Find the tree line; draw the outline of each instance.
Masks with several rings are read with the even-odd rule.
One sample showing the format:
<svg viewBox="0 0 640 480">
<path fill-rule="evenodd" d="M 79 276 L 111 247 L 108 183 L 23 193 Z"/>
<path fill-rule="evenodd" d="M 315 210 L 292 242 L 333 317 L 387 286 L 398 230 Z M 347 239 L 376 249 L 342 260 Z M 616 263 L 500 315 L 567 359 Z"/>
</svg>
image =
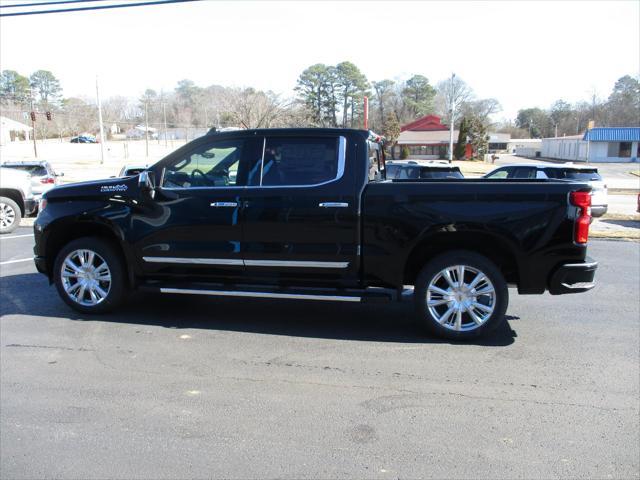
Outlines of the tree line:
<svg viewBox="0 0 640 480">
<path fill-rule="evenodd" d="M 415 74 L 405 79 L 383 79 L 370 81 L 354 63 L 346 61 L 334 65 L 314 64 L 303 70 L 296 81 L 294 98 L 288 98 L 271 91 L 213 85 L 202 87 L 187 79 L 179 81 L 174 89 L 167 92 L 148 89 L 136 100 L 117 95 L 102 101 L 104 123 L 107 127 L 116 123 L 122 130 L 146 123 L 153 127 L 186 128 L 234 127 L 257 128 L 309 126 L 362 128 L 364 124 L 363 98 L 370 98 L 369 127 L 394 141 L 399 136 L 400 126 L 428 114 L 438 114 L 445 124 L 451 122 L 451 104 L 456 114 L 453 120 L 456 128 L 481 150 L 488 129 L 510 133 L 515 138 L 554 136 L 575 134 L 584 131 L 589 120 L 593 118 L 598 126 L 624 126 L 640 124 L 640 87 L 637 79 L 627 75 L 619 79 L 606 100 L 599 99 L 594 95 L 591 100 L 572 104 L 559 99 L 549 109 L 527 108 L 519 111 L 516 119 L 499 124 L 492 123 L 492 117 L 502 109 L 496 98 L 478 98 L 463 79 L 454 77 L 433 83 L 424 75 Z M 3 70 L 0 74 L 0 102 L 4 115 L 26 123 L 31 106 L 38 112 L 51 111 L 54 115 L 52 122 L 40 121 L 36 123 L 38 138 L 71 135 L 86 131 L 97 132 L 96 102 L 93 98 L 63 97 L 61 83 L 51 71 L 39 70 L 26 77 L 13 70 Z"/>
<path fill-rule="evenodd" d="M 543 109 L 536 107 L 519 110 L 516 119 L 501 126 L 500 131 L 510 133 L 513 138 L 541 138 L 559 136 L 578 135 L 585 131 L 591 119 L 597 127 L 640 127 L 640 83 L 637 78 L 626 75 L 616 81 L 609 96 L 605 99 L 599 98 L 594 92 L 590 99 L 572 104 L 561 99 L 556 101 L 547 109 Z"/>
</svg>

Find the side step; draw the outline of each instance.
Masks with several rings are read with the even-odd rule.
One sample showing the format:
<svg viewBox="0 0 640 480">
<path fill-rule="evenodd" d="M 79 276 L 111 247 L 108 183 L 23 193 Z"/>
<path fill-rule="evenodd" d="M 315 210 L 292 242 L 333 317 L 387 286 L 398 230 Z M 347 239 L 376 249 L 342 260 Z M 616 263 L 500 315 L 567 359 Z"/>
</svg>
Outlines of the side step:
<svg viewBox="0 0 640 480">
<path fill-rule="evenodd" d="M 262 287 L 233 285 L 224 285 L 190 284 L 182 285 L 158 283 L 148 283 L 140 286 L 141 290 L 160 293 L 232 297 L 242 297 L 276 299 L 304 300 L 317 301 L 364 303 L 384 303 L 392 301 L 396 295 L 394 290 L 384 289 L 368 289 L 364 290 L 348 289 L 329 289 L 295 288 L 272 288 L 268 290 Z"/>
</svg>

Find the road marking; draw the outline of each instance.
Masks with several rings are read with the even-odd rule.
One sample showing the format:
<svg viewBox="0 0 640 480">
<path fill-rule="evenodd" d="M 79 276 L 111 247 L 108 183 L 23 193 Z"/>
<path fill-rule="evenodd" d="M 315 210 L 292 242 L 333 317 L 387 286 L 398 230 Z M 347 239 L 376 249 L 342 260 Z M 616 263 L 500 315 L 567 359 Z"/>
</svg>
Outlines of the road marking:
<svg viewBox="0 0 640 480">
<path fill-rule="evenodd" d="M 11 239 L 28 237 L 32 237 L 35 235 L 33 234 L 27 234 L 23 235 L 5 236 L 1 236 L 0 239 L 1 240 Z"/>
<path fill-rule="evenodd" d="M 33 258 L 27 258 L 27 259 L 9 260 L 11 261 L 0 262 L 0 265 L 4 265 L 16 263 L 31 261 L 33 261 Z"/>
</svg>

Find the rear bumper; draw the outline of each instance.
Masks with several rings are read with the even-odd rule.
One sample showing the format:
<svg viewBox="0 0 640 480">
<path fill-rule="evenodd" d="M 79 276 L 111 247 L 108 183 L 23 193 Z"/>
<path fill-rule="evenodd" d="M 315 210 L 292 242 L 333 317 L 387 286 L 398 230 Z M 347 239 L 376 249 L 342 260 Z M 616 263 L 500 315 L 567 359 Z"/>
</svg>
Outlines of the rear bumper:
<svg viewBox="0 0 640 480">
<path fill-rule="evenodd" d="M 561 265 L 554 273 L 551 278 L 549 285 L 549 292 L 554 295 L 573 293 L 579 293 L 587 291 L 594 287 L 595 283 L 593 282 L 598 263 L 588 256 L 583 263 L 574 263 Z"/>
<path fill-rule="evenodd" d="M 602 216 L 606 213 L 608 209 L 608 205 L 592 205 L 591 208 L 591 213 L 593 217 L 598 217 Z"/>
<path fill-rule="evenodd" d="M 38 206 L 38 202 L 35 198 L 31 198 L 29 199 L 25 199 L 25 215 L 30 215 L 36 212 Z"/>
</svg>

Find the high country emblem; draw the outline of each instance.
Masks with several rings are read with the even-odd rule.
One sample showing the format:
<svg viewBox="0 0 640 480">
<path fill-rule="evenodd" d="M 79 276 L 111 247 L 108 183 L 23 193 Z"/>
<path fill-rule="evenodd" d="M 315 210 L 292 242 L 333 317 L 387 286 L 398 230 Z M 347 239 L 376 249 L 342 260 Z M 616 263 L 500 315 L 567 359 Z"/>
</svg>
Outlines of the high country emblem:
<svg viewBox="0 0 640 480">
<path fill-rule="evenodd" d="M 101 186 L 100 191 L 102 193 L 119 192 L 123 192 L 127 190 L 128 189 L 127 185 L 123 184 L 118 184 L 120 185 L 105 185 Z"/>
</svg>

